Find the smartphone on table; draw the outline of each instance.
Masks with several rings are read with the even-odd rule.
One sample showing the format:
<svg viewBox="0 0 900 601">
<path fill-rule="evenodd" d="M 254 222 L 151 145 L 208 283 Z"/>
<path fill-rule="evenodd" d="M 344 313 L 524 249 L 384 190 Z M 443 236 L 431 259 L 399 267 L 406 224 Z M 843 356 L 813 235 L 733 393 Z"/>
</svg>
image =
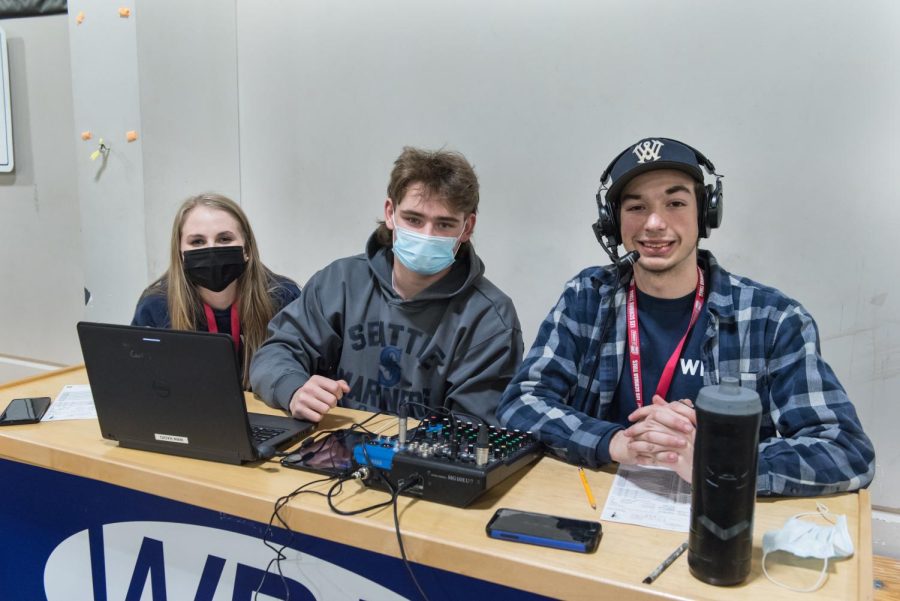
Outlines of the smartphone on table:
<svg viewBox="0 0 900 601">
<path fill-rule="evenodd" d="M 0 416 L 0 425 L 10 425 L 36 423 L 39 422 L 49 407 L 51 402 L 50 397 L 39 397 L 37 398 L 20 398 L 12 400 Z"/>
<path fill-rule="evenodd" d="M 309 438 L 297 450 L 280 461 L 286 467 L 304 470 L 330 476 L 343 477 L 351 473 L 355 468 L 353 460 L 353 447 L 364 439 L 364 433 L 346 430 L 336 430 L 319 439 Z"/>
<path fill-rule="evenodd" d="M 487 535 L 494 538 L 586 553 L 595 551 L 602 535 L 602 528 L 599 522 L 576 519 L 506 508 L 499 508 L 486 526 Z"/>
</svg>

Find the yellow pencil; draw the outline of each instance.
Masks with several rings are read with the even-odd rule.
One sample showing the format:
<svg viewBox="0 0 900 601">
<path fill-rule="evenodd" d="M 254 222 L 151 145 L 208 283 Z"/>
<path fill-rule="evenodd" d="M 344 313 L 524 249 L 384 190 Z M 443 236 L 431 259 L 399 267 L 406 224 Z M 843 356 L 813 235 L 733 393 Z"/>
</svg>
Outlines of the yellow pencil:
<svg viewBox="0 0 900 601">
<path fill-rule="evenodd" d="M 586 477 L 586 475 L 583 468 L 579 467 L 579 475 L 589 502 L 589 503 L 594 510 L 597 508 L 595 499 Z"/>
</svg>

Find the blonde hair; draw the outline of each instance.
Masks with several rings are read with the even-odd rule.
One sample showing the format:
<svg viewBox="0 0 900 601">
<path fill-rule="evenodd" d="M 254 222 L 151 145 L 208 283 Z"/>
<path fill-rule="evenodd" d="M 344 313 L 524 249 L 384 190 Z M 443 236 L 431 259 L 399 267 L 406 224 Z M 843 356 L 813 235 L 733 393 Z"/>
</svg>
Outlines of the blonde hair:
<svg viewBox="0 0 900 601">
<path fill-rule="evenodd" d="M 260 259 L 255 238 L 246 215 L 237 203 L 225 196 L 213 193 L 204 193 L 187 199 L 181 206 L 175 216 L 171 237 L 169 269 L 147 291 L 166 294 L 171 327 L 180 330 L 197 330 L 199 316 L 202 312 L 202 301 L 196 287 L 189 282 L 184 271 L 181 241 L 184 224 L 189 213 L 199 205 L 223 211 L 232 216 L 239 224 L 244 241 L 244 253 L 248 258 L 245 270 L 237 281 L 237 297 L 239 301 L 239 315 L 243 340 L 242 362 L 243 366 L 242 382 L 245 389 L 249 387 L 249 365 L 253 355 L 266 338 L 267 325 L 276 312 L 270 293 L 276 285 L 274 274 L 264 266 Z"/>
</svg>

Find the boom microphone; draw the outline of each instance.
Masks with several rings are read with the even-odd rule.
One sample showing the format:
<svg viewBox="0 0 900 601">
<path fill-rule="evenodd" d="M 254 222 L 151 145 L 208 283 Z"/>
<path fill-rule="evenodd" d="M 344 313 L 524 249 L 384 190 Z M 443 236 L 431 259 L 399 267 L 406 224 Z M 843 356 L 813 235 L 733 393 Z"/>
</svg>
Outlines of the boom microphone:
<svg viewBox="0 0 900 601">
<path fill-rule="evenodd" d="M 592 225 L 597 240 L 604 251 L 620 273 L 627 273 L 639 259 L 640 255 L 638 251 L 630 251 L 620 258 L 617 252 L 617 244 L 614 240 L 609 244 L 602 232 L 602 228 L 599 221 Z"/>
<path fill-rule="evenodd" d="M 637 262 L 640 257 L 639 252 L 635 250 L 627 253 L 620 259 L 616 260 L 614 259 L 616 265 L 620 270 L 624 270 L 632 268 L 635 263 Z"/>
</svg>

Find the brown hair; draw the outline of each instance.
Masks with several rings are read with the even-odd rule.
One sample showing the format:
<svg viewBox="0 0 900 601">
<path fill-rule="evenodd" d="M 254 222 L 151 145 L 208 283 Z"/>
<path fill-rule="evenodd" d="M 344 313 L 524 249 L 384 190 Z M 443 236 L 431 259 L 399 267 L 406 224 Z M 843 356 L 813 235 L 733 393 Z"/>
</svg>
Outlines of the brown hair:
<svg viewBox="0 0 900 601">
<path fill-rule="evenodd" d="M 406 147 L 395 161 L 387 189 L 388 196 L 396 207 L 401 202 L 410 186 L 417 183 L 423 184 L 428 192 L 442 200 L 450 211 L 467 214 L 477 213 L 479 198 L 479 183 L 473 167 L 461 153 L 444 150 L 431 151 L 410 147 Z M 380 219 L 376 231 L 377 241 L 383 246 L 392 247 L 392 232 Z"/>
<path fill-rule="evenodd" d="M 195 286 L 189 282 L 184 271 L 181 244 L 183 227 L 189 213 L 199 205 L 227 212 L 238 222 L 244 241 L 244 252 L 248 259 L 244 273 L 237 280 L 237 297 L 239 301 L 239 315 L 243 340 L 243 386 L 248 389 L 250 360 L 266 338 L 267 325 L 276 311 L 270 296 L 270 289 L 275 286 L 274 274 L 263 265 L 260 259 L 255 238 L 246 215 L 237 203 L 225 196 L 213 193 L 205 193 L 186 199 L 177 212 L 173 224 L 170 247 L 170 266 L 166 273 L 150 286 L 146 294 L 164 294 L 167 299 L 171 328 L 181 330 L 196 330 L 202 310 L 202 302 Z"/>
</svg>

